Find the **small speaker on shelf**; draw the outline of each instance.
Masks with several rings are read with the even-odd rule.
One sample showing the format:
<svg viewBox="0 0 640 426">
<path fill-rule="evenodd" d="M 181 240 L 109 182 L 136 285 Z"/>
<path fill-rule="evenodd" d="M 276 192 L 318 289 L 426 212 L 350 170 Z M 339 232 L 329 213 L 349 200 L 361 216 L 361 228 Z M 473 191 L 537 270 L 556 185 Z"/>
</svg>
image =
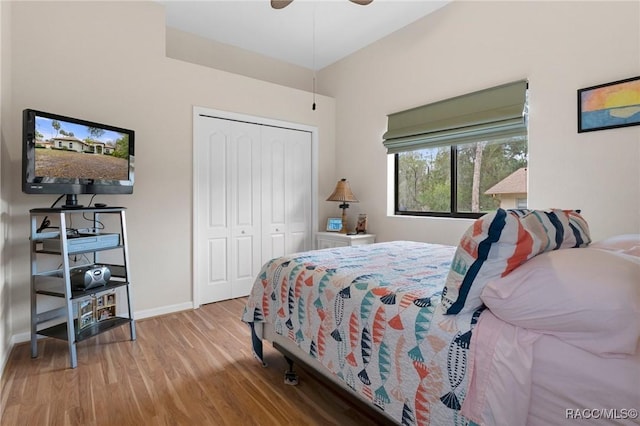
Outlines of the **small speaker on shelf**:
<svg viewBox="0 0 640 426">
<path fill-rule="evenodd" d="M 89 265 L 84 267 L 75 268 L 70 271 L 70 278 L 72 287 L 76 290 L 87 290 L 105 285 L 111 277 L 111 271 L 106 265 Z"/>
</svg>

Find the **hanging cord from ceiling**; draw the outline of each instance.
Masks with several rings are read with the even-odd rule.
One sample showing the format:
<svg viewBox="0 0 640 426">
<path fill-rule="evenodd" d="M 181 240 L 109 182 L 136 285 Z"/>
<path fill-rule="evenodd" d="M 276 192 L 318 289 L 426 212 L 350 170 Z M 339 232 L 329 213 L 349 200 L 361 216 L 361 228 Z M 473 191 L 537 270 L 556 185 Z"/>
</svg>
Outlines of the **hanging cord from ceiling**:
<svg viewBox="0 0 640 426">
<path fill-rule="evenodd" d="M 315 15 L 316 10 L 316 6 L 314 3 L 313 7 L 312 18 L 312 66 L 313 70 L 312 83 L 313 98 L 312 109 L 314 112 L 316 109 L 316 62 L 315 64 L 316 56 L 316 13 Z"/>
</svg>

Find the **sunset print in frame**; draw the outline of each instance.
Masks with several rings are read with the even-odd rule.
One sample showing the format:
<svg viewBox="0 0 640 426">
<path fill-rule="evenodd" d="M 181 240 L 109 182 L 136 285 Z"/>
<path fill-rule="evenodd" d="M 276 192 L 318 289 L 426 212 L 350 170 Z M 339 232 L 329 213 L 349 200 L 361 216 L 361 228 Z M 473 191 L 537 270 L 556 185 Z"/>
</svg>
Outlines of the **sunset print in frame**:
<svg viewBox="0 0 640 426">
<path fill-rule="evenodd" d="M 640 121 L 640 76 L 590 87 L 578 90 L 578 133 L 599 130 L 639 125 Z"/>
</svg>

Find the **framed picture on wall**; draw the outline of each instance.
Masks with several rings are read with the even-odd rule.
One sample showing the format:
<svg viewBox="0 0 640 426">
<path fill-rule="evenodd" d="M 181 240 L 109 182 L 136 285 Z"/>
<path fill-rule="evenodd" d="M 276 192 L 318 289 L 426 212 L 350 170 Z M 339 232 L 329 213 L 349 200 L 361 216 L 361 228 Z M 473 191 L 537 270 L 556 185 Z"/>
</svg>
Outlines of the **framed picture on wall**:
<svg viewBox="0 0 640 426">
<path fill-rule="evenodd" d="M 578 133 L 638 125 L 640 124 L 640 76 L 598 85 L 577 90 L 578 114 Z"/>
</svg>

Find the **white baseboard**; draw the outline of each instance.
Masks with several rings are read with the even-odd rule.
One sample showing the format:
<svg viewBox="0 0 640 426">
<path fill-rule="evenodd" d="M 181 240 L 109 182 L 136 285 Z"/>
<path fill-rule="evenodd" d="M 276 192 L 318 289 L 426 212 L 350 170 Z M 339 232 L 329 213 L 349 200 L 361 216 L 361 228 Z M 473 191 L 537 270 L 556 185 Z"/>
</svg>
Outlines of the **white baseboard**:
<svg viewBox="0 0 640 426">
<path fill-rule="evenodd" d="M 25 332 L 17 334 L 16 334 L 11 337 L 10 342 L 10 346 L 9 353 L 11 350 L 11 348 L 17 344 L 26 342 L 30 341 L 30 332 Z"/>
<path fill-rule="evenodd" d="M 194 309 L 194 305 L 193 302 L 185 302 L 185 303 L 173 305 L 165 306 L 148 310 L 138 311 L 134 313 L 134 317 L 136 320 L 169 314 L 186 310 Z"/>
<path fill-rule="evenodd" d="M 11 352 L 14 346 L 19 343 L 25 342 L 30 340 L 30 332 L 25 333 L 21 333 L 10 337 L 8 344 L 5 348 L 5 350 L 0 356 L 0 377 L 1 379 L 5 371 L 6 364 L 8 361 Z"/>
<path fill-rule="evenodd" d="M 187 302 L 181 304 L 171 305 L 158 308 L 140 311 L 134 313 L 134 318 L 136 320 L 169 314 L 186 310 L 194 309 L 194 306 L 192 302 Z M 18 344 L 30 341 L 30 332 L 17 333 L 11 337 L 9 346 L 6 351 L 6 353 L 0 354 L 0 372 L 3 372 L 10 353 L 13 347 Z"/>
<path fill-rule="evenodd" d="M 5 371 L 6 364 L 9 358 L 9 355 L 13 347 L 14 346 L 10 343 L 4 352 L 0 354 L 0 378 L 1 380 L 3 376 Z"/>
</svg>

